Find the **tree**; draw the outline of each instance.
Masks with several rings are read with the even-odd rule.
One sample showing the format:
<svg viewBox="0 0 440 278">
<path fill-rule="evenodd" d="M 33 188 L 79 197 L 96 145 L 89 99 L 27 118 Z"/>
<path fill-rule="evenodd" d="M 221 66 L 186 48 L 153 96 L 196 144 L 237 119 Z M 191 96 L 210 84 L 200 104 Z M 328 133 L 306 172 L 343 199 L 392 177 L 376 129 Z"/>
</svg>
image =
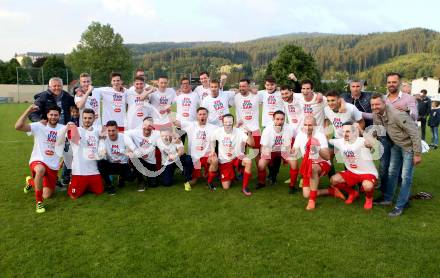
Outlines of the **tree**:
<svg viewBox="0 0 440 278">
<path fill-rule="evenodd" d="M 33 64 L 32 67 L 38 68 L 42 67 L 45 62 L 47 59 L 47 57 L 39 57 L 41 58 L 37 58 Z"/>
<path fill-rule="evenodd" d="M 81 36 L 81 39 L 79 43 L 66 58 L 66 62 L 72 69 L 74 74 L 78 75 L 82 72 L 88 72 L 92 75 L 93 81 L 95 85 L 104 85 L 109 83 L 109 74 L 114 71 L 122 72 L 124 78 L 131 78 L 131 73 L 133 69 L 133 64 L 130 52 L 123 44 L 123 39 L 121 35 L 115 32 L 109 24 L 103 25 L 97 22 L 92 22 Z"/>
<path fill-rule="evenodd" d="M 23 58 L 21 64 L 22 67 L 25 68 L 31 68 L 32 66 L 32 61 L 30 57 L 26 56 L 24 57 Z"/>
<path fill-rule="evenodd" d="M 315 87 L 319 89 L 320 85 L 320 74 L 318 70 L 314 59 L 311 55 L 306 53 L 303 49 L 297 46 L 293 45 L 288 45 L 283 47 L 279 53 L 275 58 L 269 65 L 266 71 L 266 75 L 272 75 L 277 81 L 278 85 L 290 85 L 291 82 L 288 78 L 289 73 L 295 73 L 296 77 L 300 80 L 306 79 L 310 79 L 314 81 Z"/>
<path fill-rule="evenodd" d="M 15 58 L 12 58 L 9 62 L 5 63 L 0 63 L 0 84 L 16 84 L 17 82 L 17 71 L 16 73 L 17 68 L 20 68 L 20 64 L 18 62 Z"/>
<path fill-rule="evenodd" d="M 65 65 L 63 57 L 54 55 L 52 55 L 47 58 L 42 67 L 44 72 L 44 79 L 43 84 L 47 84 L 50 78 L 53 77 L 58 77 L 62 79 L 63 80 L 63 84 L 68 84 L 68 79 L 72 79 L 69 77 L 72 75 L 69 69 Z"/>
</svg>

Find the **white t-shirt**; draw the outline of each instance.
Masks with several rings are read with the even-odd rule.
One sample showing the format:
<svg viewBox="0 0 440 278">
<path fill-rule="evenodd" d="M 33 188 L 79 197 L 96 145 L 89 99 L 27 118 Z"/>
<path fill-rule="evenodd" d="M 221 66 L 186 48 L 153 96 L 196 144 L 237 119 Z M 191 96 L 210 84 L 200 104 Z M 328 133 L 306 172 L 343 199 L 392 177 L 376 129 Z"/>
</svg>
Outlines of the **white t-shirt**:
<svg viewBox="0 0 440 278">
<path fill-rule="evenodd" d="M 118 137 L 115 141 L 109 140 L 111 139 L 107 137 L 104 141 L 106 154 L 106 158 L 109 162 L 114 163 L 118 163 L 123 164 L 128 163 L 129 158 L 126 154 L 126 146 L 125 141 L 124 134 L 120 133 L 119 132 Z"/>
<path fill-rule="evenodd" d="M 286 122 L 292 125 L 295 130 L 298 130 L 301 126 L 303 118 L 303 112 L 300 105 L 297 100 L 294 97 L 291 103 L 290 103 L 283 101 L 284 107 L 284 111 L 286 115 Z"/>
<path fill-rule="evenodd" d="M 84 107 L 80 110 L 79 124 L 82 126 L 82 114 L 84 109 L 87 108 L 93 109 L 95 113 L 95 120 L 93 124 L 93 126 L 94 126 L 98 127 L 102 125 L 101 120 L 101 99 L 100 90 L 94 89 L 91 96 L 89 95 L 86 100 Z M 82 96 L 75 96 L 74 100 L 76 105 L 82 98 Z"/>
<path fill-rule="evenodd" d="M 60 133 L 65 126 L 58 123 L 54 129 L 48 125 L 44 125 L 39 122 L 35 122 L 30 124 L 31 131 L 26 134 L 34 136 L 34 143 L 29 163 L 30 164 L 35 161 L 40 161 L 46 164 L 50 169 L 55 170 L 59 170 L 60 159 L 61 159 L 64 147 L 64 144 L 57 146 L 56 141 L 60 139 Z"/>
<path fill-rule="evenodd" d="M 335 139 L 331 139 L 330 143 L 334 145 L 337 151 L 336 154 L 337 159 L 341 158 L 347 169 L 353 173 L 358 174 L 369 174 L 374 175 L 377 179 L 378 175 L 377 169 L 374 164 L 372 155 L 369 149 L 365 145 L 365 138 L 359 137 L 352 143 L 346 142 L 343 138 Z"/>
<path fill-rule="evenodd" d="M 274 152 L 286 151 L 290 150 L 291 146 L 292 140 L 296 135 L 296 131 L 292 125 L 288 124 L 283 124 L 283 128 L 280 132 L 276 132 L 273 124 L 272 124 L 265 127 L 262 133 L 260 143 L 263 146 L 269 148 Z"/>
<path fill-rule="evenodd" d="M 213 132 L 211 139 L 213 141 L 218 141 L 218 157 L 220 163 L 226 163 L 231 161 L 239 155 L 243 153 L 244 149 L 243 147 L 247 140 L 248 136 L 244 131 L 238 128 L 233 128 L 233 131 L 230 133 L 226 133 L 223 127 L 219 127 Z"/>
<path fill-rule="evenodd" d="M 211 92 L 209 86 L 208 88 L 204 88 L 203 85 L 198 85 L 194 90 L 194 91 L 199 97 L 200 101 L 204 101 L 202 100 L 209 95 L 211 95 Z"/>
<path fill-rule="evenodd" d="M 157 143 L 160 139 L 160 132 L 153 130 L 148 137 L 144 136 L 142 129 L 134 129 L 124 133 L 126 146 L 134 152 L 135 156 L 141 158 L 145 161 L 151 164 L 156 164 L 155 149 Z"/>
<path fill-rule="evenodd" d="M 139 94 L 134 91 L 128 90 L 126 98 L 127 98 L 128 111 L 127 112 L 127 130 L 138 128 L 142 125 L 143 119 L 146 117 L 153 117 L 158 115 L 154 110 L 152 106 L 146 101 L 141 99 Z"/>
<path fill-rule="evenodd" d="M 88 176 L 91 175 L 99 175 L 97 164 L 98 157 L 99 137 L 99 130 L 94 127 L 90 130 L 87 130 L 82 127 L 79 127 L 78 130 L 80 136 L 80 140 L 78 145 L 71 141 L 70 147 L 71 146 L 73 156 L 72 165 L 72 175 Z"/>
<path fill-rule="evenodd" d="M 192 121 L 196 120 L 196 111 L 200 103 L 199 98 L 199 97 L 196 92 L 191 92 L 187 94 L 186 93 L 182 93 L 176 97 L 175 101 L 177 110 L 176 119 L 180 121 L 181 123 L 185 121 Z"/>
<path fill-rule="evenodd" d="M 164 92 L 161 92 L 158 90 L 150 94 L 150 99 L 149 99 L 152 106 L 159 112 L 159 116 L 154 118 L 153 117 L 154 123 L 155 124 L 157 124 L 162 125 L 170 123 L 171 121 L 169 117 L 170 113 L 164 111 L 171 108 L 171 104 L 175 102 L 176 94 L 175 90 L 172 88 L 166 88 Z"/>
<path fill-rule="evenodd" d="M 183 144 L 181 143 L 176 144 L 172 143 L 168 144 L 165 144 L 161 138 L 159 140 L 158 138 L 157 146 L 161 153 L 161 157 L 162 159 L 161 164 L 164 166 L 169 165 L 175 162 L 179 159 L 178 152 L 178 148 L 183 148 Z M 171 159 L 170 156 L 174 156 L 174 159 Z"/>
<path fill-rule="evenodd" d="M 102 100 L 102 109 L 103 113 L 102 120 L 102 124 L 106 125 L 108 121 L 113 120 L 118 124 L 118 127 L 124 127 L 124 123 L 126 114 L 126 92 L 125 88 L 122 92 L 117 92 L 111 87 L 101 87 L 103 88 L 94 89 L 93 93 L 95 93 L 95 90 L 99 90 Z"/>
<path fill-rule="evenodd" d="M 316 119 L 317 125 L 318 127 L 322 128 L 324 125 L 324 121 L 325 117 L 324 113 L 324 109 L 327 105 L 326 99 L 324 96 L 322 101 L 318 104 L 317 98 L 318 94 L 314 93 L 314 95 L 311 101 L 307 101 L 305 100 L 303 95 L 301 94 L 294 94 L 295 98 L 297 99 L 300 106 L 302 110 L 303 115 L 303 119 L 307 116 L 312 116 Z"/>
<path fill-rule="evenodd" d="M 328 148 L 328 144 L 326 136 L 321 132 L 317 131 L 315 131 L 312 137 L 312 145 L 310 153 L 309 158 L 315 162 L 320 162 L 325 161 L 331 165 L 330 161 L 325 160 L 320 157 L 319 152 L 320 150 L 324 148 Z M 294 146 L 292 146 L 296 149 L 299 149 L 301 157 L 302 156 L 303 157 L 305 153 L 306 147 L 306 145 L 309 139 L 307 136 L 307 134 L 301 131 L 302 132 L 299 132 L 295 139 Z"/>
<path fill-rule="evenodd" d="M 262 126 L 264 127 L 270 125 L 273 121 L 273 116 L 274 112 L 279 111 L 277 110 L 284 111 L 284 107 L 282 99 L 281 94 L 278 90 L 272 93 L 268 93 L 268 91 L 266 90 L 262 90 L 257 92 L 260 97 L 260 101 L 262 104 Z"/>
<path fill-rule="evenodd" d="M 326 106 L 324 110 L 325 112 L 325 118 L 329 120 L 333 126 L 335 130 L 335 138 L 342 138 L 343 136 L 343 130 L 342 126 L 344 122 L 350 121 L 354 123 L 360 121 L 362 118 L 362 113 L 353 105 L 349 103 L 346 103 L 346 112 L 344 113 L 335 112 L 328 106 Z"/>
<path fill-rule="evenodd" d="M 205 107 L 209 111 L 208 116 L 208 122 L 219 127 L 223 126 L 222 120 L 224 115 L 229 113 L 229 106 L 232 106 L 235 94 L 234 92 L 230 91 L 220 91 L 218 96 L 215 98 L 210 95 L 204 98 L 201 104 L 201 107 Z"/>
<path fill-rule="evenodd" d="M 182 127 L 187 134 L 188 138 L 188 149 L 190 154 L 194 161 L 199 159 L 208 155 L 211 150 L 210 147 L 211 141 L 211 137 L 214 132 L 217 128 L 217 126 L 208 123 L 202 127 L 199 125 L 197 121 L 193 121 L 189 122 L 183 122 Z"/>
<path fill-rule="evenodd" d="M 259 125 L 259 114 L 260 116 L 259 110 L 260 98 L 258 95 L 250 93 L 246 96 L 244 96 L 240 93 L 235 94 L 234 101 L 236 109 L 236 121 L 242 121 L 244 125 L 250 129 L 248 130 L 255 131 L 260 130 Z"/>
</svg>

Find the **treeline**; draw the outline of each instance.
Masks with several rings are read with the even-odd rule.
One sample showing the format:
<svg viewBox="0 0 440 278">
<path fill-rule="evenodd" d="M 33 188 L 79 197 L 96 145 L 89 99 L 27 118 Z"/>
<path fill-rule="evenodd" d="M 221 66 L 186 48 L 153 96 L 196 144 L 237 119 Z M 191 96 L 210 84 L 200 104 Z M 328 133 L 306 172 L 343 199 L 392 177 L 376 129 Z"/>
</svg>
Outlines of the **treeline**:
<svg viewBox="0 0 440 278">
<path fill-rule="evenodd" d="M 242 64 L 248 77 L 259 78 L 269 62 L 270 63 L 284 45 L 293 44 L 301 47 L 315 58 L 318 68 L 324 79 L 331 79 L 335 73 L 344 73 L 349 76 L 355 76 L 397 57 L 408 54 L 429 53 L 435 53 L 440 54 L 440 33 L 430 30 L 417 28 L 398 32 L 376 33 L 365 35 L 302 34 L 295 34 L 264 38 L 250 41 L 235 43 L 224 43 L 208 42 L 204 45 L 185 43 L 183 46 L 177 43 L 178 48 L 173 48 L 173 43 L 155 44 L 127 45 L 135 56 L 135 62 L 156 74 L 168 72 L 198 73 L 201 69 L 219 73 L 221 66 L 228 64 Z M 142 56 L 139 55 L 141 49 L 146 53 Z M 428 75 L 432 75 L 432 72 L 423 72 Z"/>
</svg>

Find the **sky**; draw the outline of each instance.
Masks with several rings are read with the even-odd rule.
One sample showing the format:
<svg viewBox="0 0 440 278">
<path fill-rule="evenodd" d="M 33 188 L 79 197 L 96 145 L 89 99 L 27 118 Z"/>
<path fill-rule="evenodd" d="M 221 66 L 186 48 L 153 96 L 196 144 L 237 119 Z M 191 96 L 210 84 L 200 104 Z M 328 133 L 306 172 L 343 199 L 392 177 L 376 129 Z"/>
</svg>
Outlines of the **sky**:
<svg viewBox="0 0 440 278">
<path fill-rule="evenodd" d="M 440 1 L 374 0 L 365 1 L 327 0 L 215 0 L 190 0 L 186 1 L 178 0 L 46 0 L 35 1 L 25 0 L 0 0 L 0 59 L 6 61 L 13 57 L 15 53 L 35 52 L 68 53 L 77 45 L 83 32 L 93 20 L 105 24 L 109 23 L 117 33 L 121 34 L 125 43 L 141 43 L 162 41 L 220 41 L 235 42 L 282 34 L 302 32 L 313 32 L 347 34 L 365 34 L 375 32 L 397 31 L 410 28 L 419 27 L 440 31 Z"/>
</svg>

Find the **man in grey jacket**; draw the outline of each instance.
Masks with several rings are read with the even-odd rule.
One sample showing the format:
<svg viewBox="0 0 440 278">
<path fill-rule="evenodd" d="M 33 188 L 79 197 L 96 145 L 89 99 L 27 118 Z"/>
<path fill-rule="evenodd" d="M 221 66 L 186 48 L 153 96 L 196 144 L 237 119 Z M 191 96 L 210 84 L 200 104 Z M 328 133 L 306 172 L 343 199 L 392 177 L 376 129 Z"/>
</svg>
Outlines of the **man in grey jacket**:
<svg viewBox="0 0 440 278">
<path fill-rule="evenodd" d="M 371 106 L 373 114 L 373 121 L 375 125 L 379 125 L 384 127 L 388 135 L 394 144 L 391 148 L 391 153 L 390 162 L 388 170 L 388 178 L 386 183 L 386 187 L 383 191 L 383 201 L 379 204 L 384 205 L 391 205 L 401 168 L 402 184 L 394 209 L 388 215 L 391 217 L 400 216 L 402 213 L 409 199 L 414 171 L 414 166 L 421 162 L 421 140 L 416 123 L 408 113 L 395 109 L 389 104 L 387 104 L 382 94 L 374 94 L 371 98 Z"/>
</svg>

